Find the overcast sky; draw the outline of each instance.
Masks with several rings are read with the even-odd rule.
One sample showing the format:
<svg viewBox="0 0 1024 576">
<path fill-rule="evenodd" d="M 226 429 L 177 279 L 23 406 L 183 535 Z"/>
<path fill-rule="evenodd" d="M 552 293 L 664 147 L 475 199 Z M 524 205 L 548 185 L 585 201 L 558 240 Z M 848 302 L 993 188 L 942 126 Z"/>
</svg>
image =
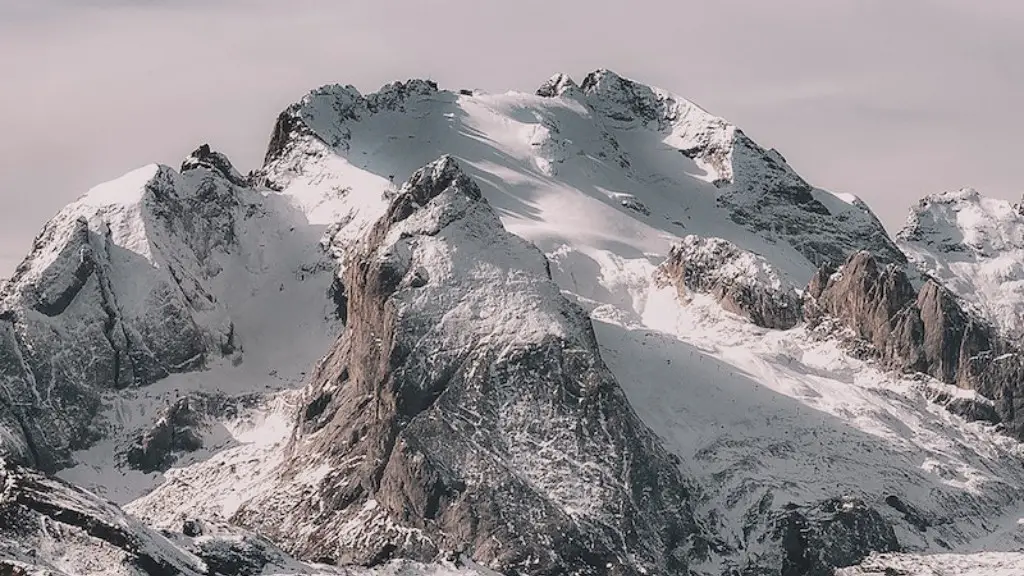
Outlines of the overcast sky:
<svg viewBox="0 0 1024 576">
<path fill-rule="evenodd" d="M 908 207 L 924 194 L 970 185 L 989 195 L 1016 200 L 1024 189 L 1018 167 L 1024 131 L 1024 2 L 1011 0 L 685 0 L 610 2 L 598 0 L 366 0 L 0 0 L 0 277 L 9 274 L 44 221 L 93 185 L 149 162 L 175 165 L 202 141 L 227 153 L 243 172 L 258 166 L 277 112 L 315 86 L 330 82 L 351 83 L 366 93 L 391 80 L 429 76 L 444 87 L 531 91 L 554 72 L 567 71 L 578 79 L 599 66 L 678 93 L 739 125 L 759 143 L 779 149 L 799 173 L 819 187 L 861 195 L 892 230 L 899 229 Z"/>
</svg>

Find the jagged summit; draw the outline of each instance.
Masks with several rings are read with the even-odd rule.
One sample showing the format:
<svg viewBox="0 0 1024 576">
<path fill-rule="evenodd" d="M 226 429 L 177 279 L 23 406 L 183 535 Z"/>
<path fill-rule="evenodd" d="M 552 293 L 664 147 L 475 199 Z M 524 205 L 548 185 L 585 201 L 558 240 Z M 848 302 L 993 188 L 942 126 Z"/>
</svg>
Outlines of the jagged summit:
<svg viewBox="0 0 1024 576">
<path fill-rule="evenodd" d="M 986 197 L 970 187 L 958 190 L 927 196 L 911 209 L 904 227 L 896 236 L 897 241 L 912 262 L 923 272 L 937 278 L 1001 329 L 1014 337 L 1024 333 L 1024 217 L 1018 205 L 1008 201 Z"/>
<path fill-rule="evenodd" d="M 957 190 L 926 196 L 910 209 L 905 225 L 897 235 L 897 240 L 923 243 L 941 250 L 954 252 L 970 250 L 982 256 L 1009 249 L 1024 247 L 1024 218 L 1018 205 L 1004 200 L 986 197 L 974 188 L 964 188 Z"/>
<path fill-rule="evenodd" d="M 458 163 L 453 157 L 446 155 L 416 171 L 401 188 L 397 196 L 397 202 L 393 202 L 389 212 L 395 212 L 392 221 L 400 220 L 417 208 L 425 205 L 431 200 L 443 192 L 450 189 L 464 194 L 473 200 L 478 200 L 482 197 L 479 187 L 462 169 Z"/>
<path fill-rule="evenodd" d="M 223 154 L 212 150 L 208 144 L 203 144 L 183 160 L 180 170 L 181 174 L 199 168 L 205 168 L 216 172 L 237 186 L 247 186 L 246 179 L 234 167 L 228 158 Z"/>
<path fill-rule="evenodd" d="M 578 90 L 578 86 L 575 82 L 569 75 L 561 73 L 557 73 L 547 80 L 537 89 L 536 94 L 542 97 L 553 97 L 566 95 L 567 93 Z"/>
<path fill-rule="evenodd" d="M 820 263 L 841 263 L 853 250 L 869 249 L 888 262 L 905 261 L 875 216 L 859 201 L 815 189 L 793 172 L 779 153 L 761 148 L 732 124 L 669 92 L 637 83 L 605 69 L 590 73 L 578 87 L 566 74 L 554 75 L 535 95 L 515 93 L 464 97 L 423 79 L 391 84 L 365 97 L 351 86 L 331 85 L 313 91 L 281 114 L 274 129 L 264 165 L 253 181 L 300 198 L 315 221 L 345 221 L 347 230 L 363 230 L 385 207 L 376 199 L 366 198 L 369 211 L 341 208 L 316 189 L 391 189 L 421 166 L 446 153 L 460 159 L 512 231 L 539 243 L 544 252 L 574 242 L 568 234 L 610 235 L 608 242 L 626 242 L 639 253 L 666 253 L 673 239 L 690 233 L 723 238 L 757 254 L 778 253 L 778 268 L 798 285 L 806 282 Z"/>
</svg>

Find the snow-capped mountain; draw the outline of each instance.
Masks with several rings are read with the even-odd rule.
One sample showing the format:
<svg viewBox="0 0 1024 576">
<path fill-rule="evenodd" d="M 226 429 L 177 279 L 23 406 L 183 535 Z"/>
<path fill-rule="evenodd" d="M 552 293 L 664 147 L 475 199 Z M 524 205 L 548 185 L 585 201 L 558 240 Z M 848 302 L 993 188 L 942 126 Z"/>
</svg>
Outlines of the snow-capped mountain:
<svg viewBox="0 0 1024 576">
<path fill-rule="evenodd" d="M 896 236 L 897 241 L 913 263 L 923 271 L 935 277 L 960 297 L 973 305 L 996 325 L 1011 336 L 1018 337 L 1024 333 L 1024 216 L 1019 205 L 1002 200 L 984 197 L 972 188 L 925 197 L 911 210 L 905 226 Z"/>
<path fill-rule="evenodd" d="M 1018 440 L 1017 382 L 1024 366 L 1005 325 L 974 292 L 906 270 L 907 259 L 862 201 L 815 188 L 739 129 L 682 98 L 599 69 L 579 83 L 557 74 L 533 93 L 449 92 L 421 79 L 391 84 L 369 96 L 339 84 L 316 89 L 277 117 L 263 166 L 243 177 L 224 156 L 202 145 L 176 169 L 153 165 L 91 190 L 49 222 L 2 294 L 0 428 L 9 488 L 0 495 L 0 511 L 32 528 L 8 530 L 0 554 L 18 571 L 43 574 L 193 574 L 346 573 L 820 575 L 845 566 L 858 573 L 1024 565 L 1018 519 L 1024 506 L 1024 453 Z M 1000 220 L 989 235 L 1010 234 Z"/>
</svg>

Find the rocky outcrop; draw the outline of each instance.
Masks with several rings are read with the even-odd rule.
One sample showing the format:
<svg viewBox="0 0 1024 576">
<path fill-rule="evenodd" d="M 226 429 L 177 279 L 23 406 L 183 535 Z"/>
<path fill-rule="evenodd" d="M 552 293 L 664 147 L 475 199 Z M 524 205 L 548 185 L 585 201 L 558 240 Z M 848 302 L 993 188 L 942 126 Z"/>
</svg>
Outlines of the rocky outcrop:
<svg viewBox="0 0 1024 576">
<path fill-rule="evenodd" d="M 447 554 L 462 554 L 485 566 L 510 574 L 685 574 L 694 549 L 707 551 L 689 505 L 691 493 L 675 462 L 638 418 L 601 359 L 587 314 L 563 298 L 550 278 L 545 257 L 530 244 L 506 232 L 477 187 L 448 156 L 414 173 L 362 244 L 353 250 L 347 267 L 348 317 L 346 332 L 319 366 L 298 421 L 280 485 L 267 496 L 248 502 L 234 520 L 257 530 L 306 558 L 373 565 L 395 557 L 428 560 Z"/>
<path fill-rule="evenodd" d="M 831 576 L 837 568 L 852 566 L 861 562 L 872 553 L 898 552 L 902 549 L 891 525 L 878 512 L 861 501 L 836 498 L 819 503 L 812 507 L 791 507 L 775 519 L 770 536 L 781 544 L 781 560 L 777 573 L 781 576 Z"/>
<path fill-rule="evenodd" d="M 202 447 L 202 437 L 199 429 L 203 423 L 203 413 L 194 406 L 195 401 L 189 398 L 183 398 L 164 410 L 153 426 L 139 435 L 132 446 L 125 452 L 125 460 L 128 465 L 143 472 L 165 471 L 174 461 L 178 453 L 195 451 Z"/>
<path fill-rule="evenodd" d="M 575 94 L 579 88 L 570 76 L 560 73 L 554 75 L 540 86 L 536 91 L 536 95 L 548 98 Z"/>
<path fill-rule="evenodd" d="M 237 186 L 246 186 L 247 182 L 245 177 L 238 172 L 227 157 L 223 154 L 212 150 L 208 144 L 203 144 L 185 158 L 179 171 L 183 173 L 199 168 L 210 170 L 218 174 Z"/>
<path fill-rule="evenodd" d="M 810 322 L 816 323 L 827 317 L 837 319 L 858 338 L 870 343 L 874 354 L 895 369 L 928 374 L 944 382 L 975 391 L 993 402 L 997 418 L 1011 435 L 1024 439 L 1024 397 L 1019 384 L 1024 381 L 1024 357 L 1017 346 L 1004 338 L 986 321 L 965 309 L 951 292 L 933 279 L 927 279 L 919 290 L 914 289 L 904 270 L 894 265 L 881 266 L 870 253 L 861 252 L 851 257 L 838 271 L 822 270 L 811 282 L 806 293 L 805 314 Z M 970 415 L 985 414 L 984 407 L 979 405 L 978 409 L 967 407 Z M 962 402 L 953 402 L 952 407 L 958 410 L 966 409 Z"/>
<path fill-rule="evenodd" d="M 68 561 L 80 563 L 82 573 L 89 573 L 88 559 L 79 557 L 68 559 L 62 555 L 86 549 L 93 558 L 101 558 L 105 568 L 116 574 L 136 574 L 142 576 L 196 576 L 206 573 L 205 566 L 196 558 L 180 549 L 165 537 L 145 527 L 112 505 L 87 492 L 32 470 L 8 463 L 0 462 L 0 547 L 0 573 L 17 573 L 18 568 L 29 573 L 63 574 Z"/>
<path fill-rule="evenodd" d="M 801 320 L 801 301 L 795 288 L 779 275 L 765 259 L 740 249 L 728 241 L 716 238 L 705 238 L 689 235 L 671 249 L 668 257 L 655 274 L 655 284 L 661 286 L 675 285 L 681 299 L 687 297 L 687 291 L 711 294 L 726 310 L 745 317 L 758 326 L 774 329 L 790 329 Z"/>
<path fill-rule="evenodd" d="M 896 328 L 895 318 L 915 297 L 915 292 L 905 272 L 900 267 L 881 264 L 869 252 L 863 251 L 852 256 L 842 267 L 840 272 L 832 274 L 832 269 L 825 267 L 813 278 L 807 289 L 808 302 L 807 315 L 812 321 L 822 313 L 844 319 L 859 337 L 869 342 L 879 349 L 885 349 L 890 342 L 890 336 Z"/>
</svg>

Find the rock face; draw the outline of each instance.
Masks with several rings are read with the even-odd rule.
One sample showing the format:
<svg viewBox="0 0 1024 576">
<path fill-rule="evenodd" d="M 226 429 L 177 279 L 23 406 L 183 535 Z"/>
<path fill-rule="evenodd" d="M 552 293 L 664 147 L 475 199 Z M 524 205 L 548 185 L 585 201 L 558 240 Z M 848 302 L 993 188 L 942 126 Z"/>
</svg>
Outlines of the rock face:
<svg viewBox="0 0 1024 576">
<path fill-rule="evenodd" d="M 174 461 L 177 453 L 195 451 L 202 447 L 202 437 L 198 430 L 203 420 L 203 413 L 194 406 L 195 400 L 183 398 L 166 409 L 150 430 L 146 430 L 127 451 L 125 455 L 126 462 L 130 467 L 145 472 L 152 472 L 167 469 Z"/>
<path fill-rule="evenodd" d="M 782 553 L 779 574 L 783 576 L 831 576 L 837 567 L 856 565 L 873 552 L 880 553 L 900 551 L 900 546 L 893 529 L 877 511 L 859 501 L 836 498 L 820 503 L 813 507 L 805 508 L 793 506 L 775 520 L 771 536 L 781 544 Z"/>
<path fill-rule="evenodd" d="M 837 272 L 822 271 L 808 286 L 805 311 L 810 321 L 815 322 L 826 316 L 836 318 L 858 337 L 870 343 L 879 357 L 898 370 L 926 373 L 944 382 L 975 391 L 994 402 L 995 413 L 1011 435 L 1024 439 L 1024 422 L 1020 384 L 1024 375 L 1024 360 L 1017 346 L 1004 338 L 985 320 L 964 309 L 952 293 L 933 279 L 927 279 L 920 290 L 915 291 L 904 271 L 893 265 L 881 267 L 871 254 L 862 252 L 853 256 Z"/>
<path fill-rule="evenodd" d="M 716 238 L 700 238 L 690 234 L 672 248 L 666 261 L 660 266 L 655 279 L 656 285 L 675 285 L 681 299 L 686 297 L 686 291 L 709 293 L 727 310 L 745 317 L 758 326 L 775 329 L 792 329 L 801 319 L 801 301 L 795 288 L 782 278 L 765 259 L 740 249 L 730 242 Z"/>
<path fill-rule="evenodd" d="M 489 568 L 512 574 L 684 574 L 702 538 L 690 508 L 688 487 L 676 464 L 639 420 L 600 357 L 588 316 L 563 298 L 549 276 L 546 259 L 534 247 L 505 231 L 479 190 L 450 157 L 444 157 L 412 175 L 363 243 L 352 251 L 346 274 L 349 298 L 347 331 L 320 365 L 299 416 L 281 484 L 272 495 L 245 504 L 234 520 L 270 536 L 304 557 L 374 565 L 393 557 L 431 560 L 440 554 L 463 553 Z"/>
</svg>

